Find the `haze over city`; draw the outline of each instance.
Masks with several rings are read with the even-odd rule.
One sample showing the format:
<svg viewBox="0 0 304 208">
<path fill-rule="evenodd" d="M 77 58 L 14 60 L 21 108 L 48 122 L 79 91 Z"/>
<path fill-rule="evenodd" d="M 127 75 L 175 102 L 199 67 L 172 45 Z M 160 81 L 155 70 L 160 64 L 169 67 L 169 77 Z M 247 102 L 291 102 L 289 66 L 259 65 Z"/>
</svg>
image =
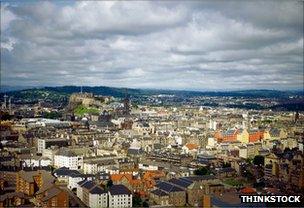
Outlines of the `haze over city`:
<svg viewBox="0 0 304 208">
<path fill-rule="evenodd" d="M 68 85 L 107 86 L 141 88 L 183 89 L 202 90 L 249 89 L 302 89 L 303 85 L 303 4 L 299 1 L 214 1 L 191 1 L 187 2 L 169 1 L 156 2 L 144 1 L 140 2 L 136 1 L 127 2 L 117 1 L 84 1 L 70 2 L 64 1 L 52 2 L 46 1 L 14 2 L 4 1 L 1 5 L 1 84 L 13 86 L 49 86 Z"/>
</svg>

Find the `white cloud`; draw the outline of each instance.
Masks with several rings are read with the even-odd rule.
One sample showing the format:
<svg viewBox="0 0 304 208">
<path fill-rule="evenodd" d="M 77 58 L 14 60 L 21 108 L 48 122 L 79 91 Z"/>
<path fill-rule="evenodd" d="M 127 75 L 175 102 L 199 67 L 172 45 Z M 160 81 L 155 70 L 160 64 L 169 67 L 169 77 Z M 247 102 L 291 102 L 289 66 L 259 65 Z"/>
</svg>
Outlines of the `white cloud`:
<svg viewBox="0 0 304 208">
<path fill-rule="evenodd" d="M 8 5 L 1 8 L 1 21 L 5 22 L 1 39 L 2 47 L 1 52 L 2 83 L 9 84 L 65 85 L 63 84 L 103 85 L 133 87 L 192 89 L 271 88 L 285 89 L 298 88 L 302 86 L 299 77 L 302 73 L 303 63 L 303 33 L 298 31 L 303 25 L 303 12 L 296 7 L 296 3 L 288 1 L 277 2 L 267 1 L 259 1 L 256 5 L 249 2 L 227 2 L 219 4 L 218 2 L 153 2 L 148 1 L 138 2 L 79 1 L 68 4 L 59 4 L 51 2 L 32 2 L 24 4 Z M 19 80 L 14 74 L 31 74 Z M 54 79 L 49 79 L 50 76 L 58 76 Z"/>
</svg>

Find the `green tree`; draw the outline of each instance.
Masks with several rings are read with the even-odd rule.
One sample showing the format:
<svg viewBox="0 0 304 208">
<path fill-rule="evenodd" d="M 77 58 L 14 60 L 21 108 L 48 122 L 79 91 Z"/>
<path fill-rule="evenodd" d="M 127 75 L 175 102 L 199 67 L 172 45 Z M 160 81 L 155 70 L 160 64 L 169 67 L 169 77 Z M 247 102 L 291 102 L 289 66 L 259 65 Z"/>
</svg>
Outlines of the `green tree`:
<svg viewBox="0 0 304 208">
<path fill-rule="evenodd" d="M 248 158 L 245 160 L 248 164 L 252 164 L 253 159 L 252 158 Z"/>
<path fill-rule="evenodd" d="M 253 160 L 253 164 L 258 165 L 264 166 L 264 157 L 260 155 L 256 155 Z"/>
<path fill-rule="evenodd" d="M 46 118 L 53 119 L 57 119 L 62 117 L 62 113 L 54 111 L 50 112 L 45 112 L 44 117 Z"/>
<path fill-rule="evenodd" d="M 149 207 L 149 205 L 147 201 L 144 201 L 142 205 L 144 207 Z"/>
<path fill-rule="evenodd" d="M 113 185 L 113 181 L 112 180 L 108 180 L 106 186 L 107 189 L 111 187 Z"/>
<path fill-rule="evenodd" d="M 133 207 L 142 207 L 142 199 L 137 195 L 135 195 L 132 200 L 133 202 Z"/>
<path fill-rule="evenodd" d="M 231 164 L 227 162 L 228 163 L 223 163 L 222 167 L 224 168 L 231 167 Z"/>
<path fill-rule="evenodd" d="M 211 173 L 210 169 L 206 167 L 201 167 L 197 169 L 194 171 L 195 176 L 196 175 L 210 175 Z"/>
</svg>

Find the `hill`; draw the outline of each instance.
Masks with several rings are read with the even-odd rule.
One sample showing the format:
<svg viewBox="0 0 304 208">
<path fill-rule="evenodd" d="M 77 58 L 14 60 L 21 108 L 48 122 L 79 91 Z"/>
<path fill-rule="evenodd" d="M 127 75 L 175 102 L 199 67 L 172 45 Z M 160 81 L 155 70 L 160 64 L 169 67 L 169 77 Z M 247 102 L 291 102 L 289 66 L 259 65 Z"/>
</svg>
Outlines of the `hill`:
<svg viewBox="0 0 304 208">
<path fill-rule="evenodd" d="M 113 96 L 113 97 L 122 98 L 126 96 L 126 93 L 134 99 L 139 98 L 139 99 L 144 96 L 159 95 L 173 95 L 181 99 L 189 98 L 198 96 L 221 97 L 250 98 L 274 98 L 280 100 L 281 105 L 276 107 L 281 108 L 289 108 L 292 103 L 285 102 L 290 100 L 290 96 L 291 97 L 303 98 L 303 91 L 288 91 L 266 90 L 253 90 L 231 91 L 210 91 L 202 92 L 198 91 L 176 90 L 166 90 L 144 89 L 119 88 L 100 86 L 91 87 L 87 86 L 82 87 L 83 92 L 92 93 L 96 95 Z M 0 93 L 0 98 L 2 101 L 5 94 L 13 98 L 13 102 L 36 102 L 40 100 L 48 101 L 53 102 L 67 102 L 69 97 L 73 93 L 80 92 L 81 88 L 78 86 L 62 86 L 58 87 L 46 87 L 5 92 L 6 93 Z M 298 107 L 303 108 L 303 99 L 300 99 L 300 103 L 295 103 Z"/>
</svg>

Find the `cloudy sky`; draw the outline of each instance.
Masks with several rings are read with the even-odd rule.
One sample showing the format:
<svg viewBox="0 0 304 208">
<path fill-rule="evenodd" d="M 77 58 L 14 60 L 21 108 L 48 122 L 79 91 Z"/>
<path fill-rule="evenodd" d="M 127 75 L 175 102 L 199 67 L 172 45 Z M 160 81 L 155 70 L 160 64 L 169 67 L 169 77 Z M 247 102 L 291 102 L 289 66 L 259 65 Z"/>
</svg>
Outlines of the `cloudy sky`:
<svg viewBox="0 0 304 208">
<path fill-rule="evenodd" d="M 185 89 L 204 90 L 251 89 L 302 89 L 303 85 L 303 1 L 297 1 L 184 1 L 165 1 L 157 2 L 141 1 L 117 2 L 97 1 L 58 2 L 32 1 L 25 3 L 14 1 L 1 3 L 1 84 L 15 86 L 47 86 L 68 85 L 107 86 L 141 88 Z"/>
</svg>

